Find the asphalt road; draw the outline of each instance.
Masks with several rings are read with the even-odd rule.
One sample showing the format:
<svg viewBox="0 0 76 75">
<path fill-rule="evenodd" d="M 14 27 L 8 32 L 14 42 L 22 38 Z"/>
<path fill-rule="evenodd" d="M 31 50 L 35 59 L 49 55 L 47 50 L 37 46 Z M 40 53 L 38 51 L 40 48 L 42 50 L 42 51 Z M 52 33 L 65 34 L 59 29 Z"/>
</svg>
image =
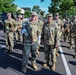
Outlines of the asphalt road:
<svg viewBox="0 0 76 75">
<path fill-rule="evenodd" d="M 33 67 L 32 69 L 30 61 L 29 59 L 29 63 L 27 67 L 27 74 L 25 75 L 69 75 L 69 73 L 70 70 L 70 75 L 76 75 L 76 59 L 73 58 L 73 56 L 75 53 L 74 54 L 74 49 L 70 50 L 69 49 L 69 45 L 67 41 L 66 43 L 64 42 L 59 43 L 62 45 L 60 45 L 63 52 L 62 53 L 59 49 L 60 56 L 58 57 L 57 58 L 56 69 L 57 70 L 53 71 L 49 68 L 51 68 L 51 60 L 50 62 L 50 66 L 48 67 L 44 67 L 41 65 L 45 62 L 44 55 L 44 49 L 41 45 L 40 52 L 39 56 L 38 54 L 37 57 L 37 61 L 38 71 L 33 70 Z M 17 45 L 15 45 L 13 53 L 6 53 L 5 41 L 5 37 L 3 32 L 2 30 L 2 26 L 0 26 L 0 75 L 24 75 L 26 74 L 22 74 L 21 71 L 22 57 L 22 56 L 23 44 L 22 46 L 19 42 Z M 65 62 L 63 60 L 64 56 L 66 60 L 66 62 L 66 63 Z M 68 72 L 68 69 L 66 69 L 67 67 L 67 66 L 68 65 L 69 70 Z M 63 55 L 63 58 L 62 57 Z M 66 66 L 66 64 L 67 63 L 67 64 Z"/>
</svg>

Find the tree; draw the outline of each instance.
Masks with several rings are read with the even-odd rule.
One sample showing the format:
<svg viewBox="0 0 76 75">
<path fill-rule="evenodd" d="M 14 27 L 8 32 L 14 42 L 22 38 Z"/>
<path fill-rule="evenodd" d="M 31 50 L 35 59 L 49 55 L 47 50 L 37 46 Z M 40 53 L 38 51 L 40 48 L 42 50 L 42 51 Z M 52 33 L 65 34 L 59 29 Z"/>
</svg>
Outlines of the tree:
<svg viewBox="0 0 76 75">
<path fill-rule="evenodd" d="M 49 12 L 55 14 L 53 13 L 58 12 L 62 15 L 65 15 L 70 16 L 68 15 L 76 14 L 75 7 L 76 9 L 75 4 L 76 6 L 75 1 L 76 0 L 51 0 L 51 3 L 49 7 L 48 6 L 48 10 Z"/>
<path fill-rule="evenodd" d="M 39 14 L 41 10 L 39 6 L 35 5 L 34 7 L 33 5 L 32 11 L 37 12 L 35 13 Z"/>
<path fill-rule="evenodd" d="M 24 14 L 25 18 L 29 18 L 30 16 L 31 11 L 30 10 L 26 10 Z"/>
<path fill-rule="evenodd" d="M 20 14 L 21 10 L 19 9 L 15 12 L 18 14 Z"/>
<path fill-rule="evenodd" d="M 17 7 L 14 3 L 13 4 L 14 0 L 0 0 L 0 12 L 16 12 L 16 7 Z"/>
</svg>

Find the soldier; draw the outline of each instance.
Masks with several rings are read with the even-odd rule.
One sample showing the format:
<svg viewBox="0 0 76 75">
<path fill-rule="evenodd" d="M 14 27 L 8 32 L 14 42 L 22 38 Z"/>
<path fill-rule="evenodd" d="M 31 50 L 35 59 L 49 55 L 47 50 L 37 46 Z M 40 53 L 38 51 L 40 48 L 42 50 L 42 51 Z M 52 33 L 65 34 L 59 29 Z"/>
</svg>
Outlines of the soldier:
<svg viewBox="0 0 76 75">
<path fill-rule="evenodd" d="M 59 13 L 55 13 L 54 21 L 57 23 L 58 29 L 58 41 L 60 42 L 62 35 L 63 27 L 63 23 L 59 18 Z M 57 49 L 57 54 L 55 55 L 59 56 L 58 49 L 57 47 L 56 51 Z"/>
<path fill-rule="evenodd" d="M 31 63 L 32 67 L 36 70 L 38 70 L 38 67 L 36 65 L 36 55 L 37 41 L 38 41 L 37 36 L 38 28 L 35 18 L 37 15 L 35 12 L 31 14 L 31 18 L 27 24 L 26 25 L 26 30 L 28 33 L 28 35 L 25 34 L 25 42 L 23 54 L 22 67 L 22 72 L 25 73 L 26 73 L 26 68 L 28 63 L 30 51 L 31 53 Z"/>
<path fill-rule="evenodd" d="M 44 23 L 43 31 L 44 35 L 44 45 L 45 55 L 46 63 L 43 64 L 43 66 L 48 66 L 49 64 L 50 58 L 50 54 L 51 54 L 52 68 L 50 69 L 55 70 L 56 64 L 56 48 L 58 44 L 57 40 L 58 42 L 57 37 L 57 23 L 52 20 L 53 19 L 52 14 L 48 14 L 47 17 L 47 21 L 48 22 Z"/>
<path fill-rule="evenodd" d="M 19 15 L 18 14 L 18 18 L 16 22 L 17 22 L 17 26 L 16 35 L 16 41 L 18 41 L 18 35 L 20 37 L 20 41 L 22 44 L 22 32 L 21 34 L 22 26 L 22 22 L 21 17 L 23 16 Z"/>
<path fill-rule="evenodd" d="M 70 19 L 67 19 L 65 24 L 64 25 L 64 40 L 66 43 L 67 36 L 69 41 L 69 37 L 70 29 Z"/>
<path fill-rule="evenodd" d="M 75 14 L 73 21 L 71 22 L 70 35 L 71 36 L 70 41 L 70 47 L 72 47 L 72 40 L 74 37 L 75 49 L 75 54 L 76 52 L 76 16 Z M 76 57 L 76 53 L 74 57 L 75 59 Z"/>
<path fill-rule="evenodd" d="M 37 34 L 38 38 L 38 42 L 37 49 L 36 53 L 39 54 L 40 45 L 41 41 L 41 37 L 43 24 L 43 21 L 38 18 L 38 16 L 36 16 L 36 20 L 38 24 L 37 23 L 38 27 L 38 36 Z"/>
<path fill-rule="evenodd" d="M 6 40 L 6 45 L 8 49 L 8 50 L 6 51 L 11 52 L 13 51 L 14 43 L 13 41 L 14 37 L 13 35 L 15 30 L 16 26 L 15 20 L 11 18 L 11 13 L 7 13 L 7 18 L 4 22 L 5 26 Z"/>
</svg>

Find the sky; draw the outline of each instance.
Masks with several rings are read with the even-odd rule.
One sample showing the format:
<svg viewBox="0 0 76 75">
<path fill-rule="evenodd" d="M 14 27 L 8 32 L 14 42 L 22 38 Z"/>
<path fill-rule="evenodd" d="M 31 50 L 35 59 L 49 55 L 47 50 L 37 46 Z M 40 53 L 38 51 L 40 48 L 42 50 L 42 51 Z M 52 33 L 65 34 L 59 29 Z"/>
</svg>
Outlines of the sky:
<svg viewBox="0 0 76 75">
<path fill-rule="evenodd" d="M 14 2 L 17 6 L 21 8 L 22 7 L 30 7 L 32 9 L 33 6 L 36 5 L 40 6 L 40 9 L 43 11 L 45 11 L 45 13 L 48 13 L 48 6 L 50 6 L 51 0 L 44 0 L 44 2 L 40 2 L 40 0 L 15 0 L 15 2 Z"/>
</svg>

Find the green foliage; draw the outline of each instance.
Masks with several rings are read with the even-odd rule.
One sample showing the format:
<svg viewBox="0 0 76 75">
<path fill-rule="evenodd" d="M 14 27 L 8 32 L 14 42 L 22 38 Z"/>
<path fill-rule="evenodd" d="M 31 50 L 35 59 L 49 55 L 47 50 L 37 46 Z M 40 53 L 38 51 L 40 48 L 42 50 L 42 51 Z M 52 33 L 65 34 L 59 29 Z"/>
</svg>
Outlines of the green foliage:
<svg viewBox="0 0 76 75">
<path fill-rule="evenodd" d="M 31 11 L 30 10 L 26 10 L 24 14 L 25 18 L 29 18 L 30 16 Z"/>
<path fill-rule="evenodd" d="M 41 10 L 39 6 L 35 5 L 34 7 L 33 5 L 32 11 L 37 12 L 35 13 L 39 14 Z"/>
<path fill-rule="evenodd" d="M 75 1 L 73 0 L 51 0 L 51 3 L 49 7 L 48 6 L 48 10 L 49 12 L 54 14 L 54 13 L 58 12 L 62 15 L 67 15 L 68 16 L 76 14 L 76 12 Z"/>
<path fill-rule="evenodd" d="M 16 7 L 17 7 L 14 3 L 13 4 L 14 0 L 0 0 L 0 12 L 16 12 Z"/>
<path fill-rule="evenodd" d="M 19 9 L 15 12 L 18 14 L 20 14 L 21 10 Z"/>
</svg>

